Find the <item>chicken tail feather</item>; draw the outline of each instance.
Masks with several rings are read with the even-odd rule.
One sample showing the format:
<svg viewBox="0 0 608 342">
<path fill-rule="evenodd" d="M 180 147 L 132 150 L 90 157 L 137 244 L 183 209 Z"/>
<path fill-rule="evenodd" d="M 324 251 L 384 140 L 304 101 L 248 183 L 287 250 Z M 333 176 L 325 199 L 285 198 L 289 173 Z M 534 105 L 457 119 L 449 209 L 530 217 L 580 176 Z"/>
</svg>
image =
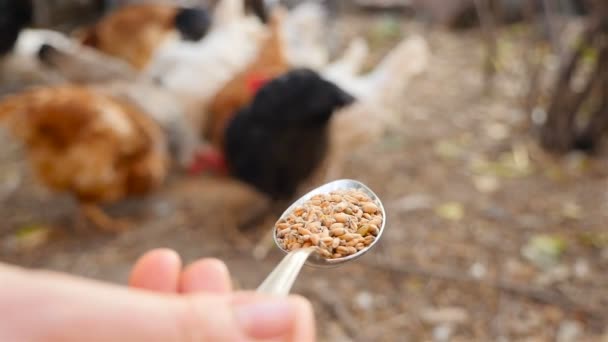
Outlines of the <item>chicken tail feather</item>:
<svg viewBox="0 0 608 342">
<path fill-rule="evenodd" d="M 240 0 L 220 0 L 218 3 L 214 12 L 214 20 L 218 25 L 222 25 L 226 24 L 231 23 L 240 19 L 245 15 L 245 6 L 244 1 Z"/>
<path fill-rule="evenodd" d="M 391 102 L 395 97 L 402 96 L 410 80 L 414 77 L 424 72 L 428 68 L 430 52 L 427 41 L 422 37 L 417 35 L 404 39 L 386 56 L 368 77 L 371 89 L 375 89 L 381 103 Z"/>
<path fill-rule="evenodd" d="M 350 42 L 342 57 L 327 67 L 326 74 L 333 75 L 331 74 L 346 73 L 356 75 L 360 72 L 369 53 L 369 47 L 365 39 L 358 37 Z"/>
</svg>

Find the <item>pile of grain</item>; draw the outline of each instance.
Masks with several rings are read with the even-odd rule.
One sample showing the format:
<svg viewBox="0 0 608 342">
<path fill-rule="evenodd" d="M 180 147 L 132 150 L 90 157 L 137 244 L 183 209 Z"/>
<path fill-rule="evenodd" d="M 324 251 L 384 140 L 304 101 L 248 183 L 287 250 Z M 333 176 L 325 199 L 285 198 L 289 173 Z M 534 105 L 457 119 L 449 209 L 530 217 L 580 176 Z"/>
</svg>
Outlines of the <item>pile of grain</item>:
<svg viewBox="0 0 608 342">
<path fill-rule="evenodd" d="M 383 219 L 382 212 L 367 194 L 359 190 L 339 190 L 325 194 L 318 194 L 294 209 L 286 218 L 279 220 L 275 226 L 275 233 L 281 248 L 287 251 L 314 246 L 318 248 L 318 252 L 321 256 L 331 259 L 339 258 L 354 254 L 369 247 L 375 240 L 381 230 Z"/>
</svg>

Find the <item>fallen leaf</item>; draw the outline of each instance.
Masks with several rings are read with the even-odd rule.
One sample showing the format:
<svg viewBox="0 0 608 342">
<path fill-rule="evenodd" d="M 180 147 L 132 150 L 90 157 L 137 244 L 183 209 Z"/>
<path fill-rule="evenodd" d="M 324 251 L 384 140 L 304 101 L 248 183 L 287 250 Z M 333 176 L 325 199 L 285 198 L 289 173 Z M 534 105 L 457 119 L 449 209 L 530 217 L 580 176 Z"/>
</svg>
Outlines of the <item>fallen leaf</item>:
<svg viewBox="0 0 608 342">
<path fill-rule="evenodd" d="M 49 227 L 41 225 L 34 225 L 36 224 L 27 226 L 21 228 L 16 232 L 14 237 L 19 247 L 25 249 L 35 248 L 40 246 L 46 243 L 50 237 L 51 231 Z"/>
<path fill-rule="evenodd" d="M 408 278 L 408 279 L 404 281 L 406 287 L 408 292 L 411 293 L 415 293 L 419 292 L 425 288 L 426 283 L 418 278 Z"/>
<path fill-rule="evenodd" d="M 512 148 L 512 158 L 514 166 L 518 169 L 524 171 L 530 169 L 530 162 L 529 153 L 527 147 L 523 144 L 515 143 Z"/>
<path fill-rule="evenodd" d="M 527 148 L 522 145 L 515 145 L 512 150 L 512 151 L 501 154 L 496 161 L 490 161 L 483 157 L 472 158 L 469 167 L 472 172 L 481 175 L 488 175 L 503 178 L 520 178 L 528 176 L 533 172 L 533 168 L 530 162 Z"/>
<path fill-rule="evenodd" d="M 553 181 L 558 182 L 564 181 L 566 179 L 566 175 L 565 174 L 561 168 L 554 165 L 548 165 L 544 170 L 544 174 L 545 176 Z"/>
<path fill-rule="evenodd" d="M 535 235 L 529 239 L 526 245 L 522 249 L 522 255 L 536 266 L 540 268 L 545 269 L 552 267 L 558 264 L 561 255 L 565 252 L 567 245 L 565 240 L 558 236 L 546 235 Z"/>
<path fill-rule="evenodd" d="M 482 193 L 491 193 L 497 191 L 500 187 L 500 183 L 499 179 L 493 176 L 489 175 L 483 175 L 479 176 L 475 176 L 472 178 L 474 186 L 475 186 L 476 190 Z"/>
<path fill-rule="evenodd" d="M 502 140 L 506 139 L 509 135 L 509 129 L 507 125 L 500 123 L 496 122 L 488 124 L 484 128 L 485 132 L 487 136 L 494 140 Z"/>
<path fill-rule="evenodd" d="M 374 303 L 374 296 L 370 293 L 366 291 L 362 291 L 357 294 L 354 298 L 354 302 L 360 309 L 365 310 L 369 310 L 373 309 Z"/>
<path fill-rule="evenodd" d="M 591 268 L 589 263 L 586 259 L 580 258 L 575 261 L 575 262 L 572 267 L 574 275 L 578 278 L 587 278 L 591 273 Z"/>
<path fill-rule="evenodd" d="M 455 329 L 453 325 L 448 323 L 444 323 L 438 325 L 433 328 L 433 340 L 437 342 L 448 342 L 450 341 Z"/>
<path fill-rule="evenodd" d="M 487 268 L 483 264 L 479 262 L 476 262 L 470 267 L 469 272 L 474 278 L 479 279 L 483 278 L 486 274 L 487 272 Z"/>
<path fill-rule="evenodd" d="M 458 202 L 449 202 L 441 205 L 435 208 L 435 211 L 438 216 L 444 219 L 452 221 L 457 221 L 461 220 L 464 216 L 464 208 L 462 204 Z"/>
<path fill-rule="evenodd" d="M 600 249 L 604 248 L 608 248 L 608 232 L 585 232 L 578 235 L 578 240 L 583 244 L 591 247 Z"/>
<path fill-rule="evenodd" d="M 599 51 L 595 48 L 591 46 L 587 45 L 583 45 L 585 46 L 581 46 L 583 61 L 588 64 L 592 65 L 596 63 L 599 55 Z"/>
<path fill-rule="evenodd" d="M 566 202 L 562 204 L 561 210 L 561 214 L 564 218 L 573 219 L 579 219 L 582 217 L 583 213 L 581 206 L 574 202 Z"/>
<path fill-rule="evenodd" d="M 559 264 L 547 266 L 537 276 L 533 281 L 533 283 L 541 287 L 548 287 L 565 281 L 572 277 L 572 273 L 570 269 L 567 265 Z"/>
<path fill-rule="evenodd" d="M 573 342 L 580 341 L 584 334 L 584 328 L 580 322 L 571 320 L 565 320 L 558 327 L 555 339 L 556 342 Z"/>
<path fill-rule="evenodd" d="M 405 145 L 406 141 L 403 135 L 391 134 L 387 134 L 380 142 L 378 146 L 381 150 L 394 150 L 402 148 Z"/>
<path fill-rule="evenodd" d="M 434 148 L 434 152 L 440 157 L 446 159 L 456 159 L 460 157 L 464 154 L 464 149 L 461 145 L 451 141 L 446 140 L 442 140 L 435 143 Z"/>
<path fill-rule="evenodd" d="M 564 162 L 565 168 L 571 172 L 575 173 L 580 174 L 584 173 L 590 169 L 591 165 L 591 161 L 589 157 L 585 154 L 580 152 L 571 152 L 564 157 Z"/>
<path fill-rule="evenodd" d="M 470 319 L 468 312 L 464 309 L 459 307 L 444 307 L 442 308 L 434 308 L 422 309 L 420 312 L 420 317 L 423 322 L 430 324 L 439 324 L 443 323 L 460 324 L 467 323 Z"/>
</svg>

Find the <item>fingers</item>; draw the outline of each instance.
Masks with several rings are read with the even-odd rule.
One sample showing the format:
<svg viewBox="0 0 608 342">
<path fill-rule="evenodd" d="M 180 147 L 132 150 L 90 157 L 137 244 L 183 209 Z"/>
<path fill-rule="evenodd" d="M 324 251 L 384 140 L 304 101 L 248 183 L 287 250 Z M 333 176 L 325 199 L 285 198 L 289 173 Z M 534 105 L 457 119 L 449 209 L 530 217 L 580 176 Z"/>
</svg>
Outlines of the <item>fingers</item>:
<svg viewBox="0 0 608 342">
<path fill-rule="evenodd" d="M 232 291 L 232 286 L 229 272 L 226 266 L 222 261 L 215 259 L 203 259 L 189 265 L 181 274 L 179 286 L 179 291 L 183 293 L 201 292 L 216 293 L 227 293 Z"/>
<path fill-rule="evenodd" d="M 236 299 L 235 304 L 236 304 L 235 315 L 237 323 L 248 338 L 258 340 L 279 339 L 290 341 L 315 341 L 315 325 L 312 307 L 309 301 L 301 297 L 295 296 L 291 296 L 287 298 L 275 297 L 261 297 L 257 296 L 244 301 Z"/>
<path fill-rule="evenodd" d="M 97 340 L 102 341 L 246 341 L 273 340 L 306 342 L 315 340 L 315 330 L 312 310 L 308 301 L 299 297 L 272 297 L 248 293 L 172 295 L 141 291 L 74 277 L 44 272 L 33 272 L 0 267 L 0 307 L 11 314 L 0 320 L 0 340 L 50 340 L 83 341 Z"/>
<path fill-rule="evenodd" d="M 177 292 L 179 288 L 179 281 L 182 264 L 179 255 L 174 251 L 167 249 L 156 249 L 148 252 L 138 259 L 131 273 L 129 280 L 129 286 L 159 292 Z"/>
<path fill-rule="evenodd" d="M 313 313 L 310 303 L 306 300 L 298 296 L 282 297 L 261 296 L 254 293 L 238 293 L 231 296 L 198 295 L 186 297 L 190 299 L 183 315 L 185 321 L 179 325 L 184 328 L 180 335 L 191 340 L 230 340 L 257 341 L 266 340 L 295 341 L 302 342 L 315 341 L 315 330 Z"/>
<path fill-rule="evenodd" d="M 190 265 L 182 272 L 181 265 L 181 259 L 177 253 L 168 249 L 156 249 L 146 253 L 138 260 L 133 268 L 129 281 L 130 286 L 138 288 L 161 292 L 180 292 L 185 293 L 200 292 L 227 293 L 231 291 L 232 287 L 229 273 L 227 267 L 222 261 L 215 259 L 204 259 L 197 261 Z"/>
</svg>

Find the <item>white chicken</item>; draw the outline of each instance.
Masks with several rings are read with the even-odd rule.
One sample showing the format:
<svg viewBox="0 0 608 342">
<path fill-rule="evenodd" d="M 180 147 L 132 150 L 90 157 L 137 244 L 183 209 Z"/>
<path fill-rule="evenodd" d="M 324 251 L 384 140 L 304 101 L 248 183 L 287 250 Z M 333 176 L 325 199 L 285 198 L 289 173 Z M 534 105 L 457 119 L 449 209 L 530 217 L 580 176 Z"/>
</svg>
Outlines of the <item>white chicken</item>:
<svg viewBox="0 0 608 342">
<path fill-rule="evenodd" d="M 62 33 L 56 31 L 44 29 L 23 29 L 20 33 L 13 49 L 0 60 L 0 83 L 9 90 L 14 91 L 32 85 L 47 85 L 64 83 L 69 81 L 74 82 L 100 82 L 117 79 L 134 80 L 137 76 L 130 66 L 121 60 L 108 56 L 102 55 L 93 49 L 85 47 Z M 68 64 L 61 70 L 51 67 L 44 62 L 43 54 L 48 46 L 58 48 L 65 52 L 78 57 Z"/>
<path fill-rule="evenodd" d="M 342 58 L 328 65 L 322 72 L 324 76 L 355 96 L 358 100 L 354 104 L 342 109 L 332 117 L 331 126 L 329 158 L 325 176 L 327 181 L 342 177 L 342 171 L 348 157 L 351 152 L 380 138 L 386 132 L 387 128 L 397 124 L 398 118 L 395 113 L 397 109 L 393 103 L 404 94 L 409 83 L 413 77 L 423 72 L 427 67 L 430 53 L 426 40 L 418 35 L 403 40 L 379 63 L 373 71 L 363 76 L 358 75 L 368 51 L 365 41 L 358 39 L 353 40 L 345 52 Z"/>
<path fill-rule="evenodd" d="M 360 72 L 369 54 L 369 47 L 366 41 L 360 37 L 356 37 L 350 42 L 341 58 L 322 68 L 322 73 L 325 78 L 336 81 L 337 82 L 346 83 L 353 80 Z"/>
<path fill-rule="evenodd" d="M 243 0 L 220 0 L 214 11 L 212 27 L 207 35 L 199 42 L 171 41 L 159 48 L 154 56 L 148 68 L 144 70 L 144 75 L 158 82 L 172 91 L 187 105 L 194 126 L 199 127 L 204 123 L 205 111 L 211 100 L 223 86 L 239 72 L 243 70 L 256 58 L 263 43 L 270 34 L 269 28 L 263 24 L 257 16 L 245 14 L 244 4 Z M 308 67 L 318 70 L 327 64 L 329 54 L 325 40 L 325 20 L 327 13 L 321 4 L 305 2 L 294 7 L 283 22 L 283 34 L 285 41 L 285 53 L 291 67 Z"/>
<path fill-rule="evenodd" d="M 325 67 L 329 60 L 329 51 L 327 41 L 327 28 L 326 22 L 328 14 L 326 9 L 320 4 L 316 2 L 302 2 L 289 11 L 287 20 L 284 23 L 284 34 L 286 41 L 286 55 L 291 65 L 295 67 L 306 67 L 314 69 L 319 69 Z"/>
<path fill-rule="evenodd" d="M 115 62 L 122 62 L 94 49 L 84 48 L 75 49 L 70 46 L 61 46 L 47 45 L 39 55 L 44 64 L 55 73 L 73 83 L 83 83 L 91 86 L 90 88 L 118 99 L 126 101 L 135 106 L 144 114 L 148 115 L 160 125 L 168 139 L 170 150 L 181 167 L 186 168 L 199 144 L 198 133 L 188 121 L 185 108 L 174 94 L 144 78 L 138 78 L 134 75 L 126 79 L 121 79 L 120 74 L 109 80 L 96 78 L 86 79 L 86 71 L 111 68 L 118 69 L 122 64 L 111 66 Z M 134 72 L 128 65 L 123 64 L 130 71 Z M 106 73 L 112 75 L 111 71 Z"/>
<path fill-rule="evenodd" d="M 269 32 L 257 17 L 245 14 L 242 0 L 222 0 L 216 8 L 214 15 L 214 23 L 210 31 L 205 38 L 198 42 L 172 41 L 160 47 L 152 58 L 151 63 L 143 72 L 146 77 L 154 80 L 176 94 L 187 107 L 193 126 L 201 127 L 204 121 L 205 110 L 213 96 L 236 74 L 245 68 L 257 55 L 259 47 Z"/>
<path fill-rule="evenodd" d="M 384 103 L 392 101 L 396 97 L 402 95 L 411 78 L 423 72 L 428 67 L 428 44 L 422 36 L 414 36 L 403 40 L 371 71 L 365 75 L 359 75 L 358 73 L 367 55 L 368 50 L 365 42 L 359 38 L 353 40 L 342 58 L 330 64 L 322 69 L 323 76 L 335 83 L 361 100 Z"/>
</svg>

